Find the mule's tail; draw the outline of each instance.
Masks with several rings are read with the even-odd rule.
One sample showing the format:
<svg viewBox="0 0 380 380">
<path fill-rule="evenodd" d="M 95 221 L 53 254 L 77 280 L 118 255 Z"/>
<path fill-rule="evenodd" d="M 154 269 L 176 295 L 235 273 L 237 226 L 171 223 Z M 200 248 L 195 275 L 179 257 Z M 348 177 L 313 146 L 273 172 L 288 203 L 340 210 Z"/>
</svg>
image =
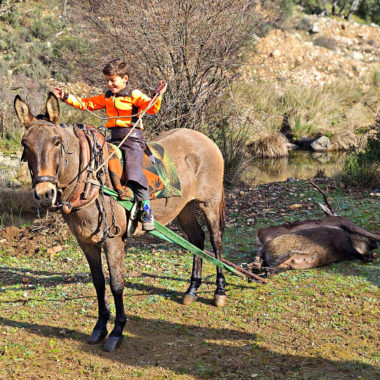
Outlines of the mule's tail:
<svg viewBox="0 0 380 380">
<path fill-rule="evenodd" d="M 225 226 L 225 214 L 226 210 L 225 199 L 224 189 L 222 189 L 222 197 L 221 201 L 219 205 L 219 219 L 220 229 L 223 236 L 223 234 Z"/>
</svg>

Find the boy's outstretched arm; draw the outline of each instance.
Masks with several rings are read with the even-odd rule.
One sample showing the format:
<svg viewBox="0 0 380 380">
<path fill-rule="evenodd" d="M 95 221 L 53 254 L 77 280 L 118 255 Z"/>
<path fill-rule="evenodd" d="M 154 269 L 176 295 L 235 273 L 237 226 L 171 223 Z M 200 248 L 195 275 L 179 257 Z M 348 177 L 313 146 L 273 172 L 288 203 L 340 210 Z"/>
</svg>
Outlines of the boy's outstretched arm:
<svg viewBox="0 0 380 380">
<path fill-rule="evenodd" d="M 78 109 L 82 110 L 86 110 L 86 109 L 91 111 L 105 108 L 106 103 L 105 100 L 105 95 L 103 94 L 92 97 L 86 98 L 82 98 L 69 94 L 62 89 L 57 87 L 58 88 L 54 88 L 53 92 L 56 97 L 66 103 Z"/>
</svg>

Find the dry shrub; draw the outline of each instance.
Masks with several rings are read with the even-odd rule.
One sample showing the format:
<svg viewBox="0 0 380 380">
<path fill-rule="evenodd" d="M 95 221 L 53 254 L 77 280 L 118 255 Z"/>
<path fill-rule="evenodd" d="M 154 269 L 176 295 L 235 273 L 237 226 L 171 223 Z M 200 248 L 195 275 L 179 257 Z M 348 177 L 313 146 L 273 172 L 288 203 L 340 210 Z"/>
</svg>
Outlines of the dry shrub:
<svg viewBox="0 0 380 380">
<path fill-rule="evenodd" d="M 260 34 L 264 26 L 276 16 L 264 14 L 266 6 L 275 13 L 278 8 L 275 1 L 270 0 L 258 7 L 256 2 L 249 0 L 216 0 L 210 2 L 199 0 L 147 1 L 143 2 L 136 0 L 87 0 L 80 2 L 69 2 L 69 17 L 76 27 L 75 32 L 79 37 L 82 33 L 84 38 L 91 41 L 93 48 L 91 67 L 83 66 L 83 77 L 95 82 L 98 78 L 103 81 L 100 73 L 104 64 L 112 58 L 120 57 L 125 59 L 130 69 L 130 84 L 149 94 L 160 79 L 168 82 L 168 88 L 161 111 L 154 119 L 146 119 L 147 130 L 158 132 L 163 129 L 180 127 L 199 128 L 204 121 L 204 115 L 214 99 L 220 97 L 226 87 L 238 74 L 238 68 L 242 63 L 240 55 L 251 42 L 253 33 Z"/>
<path fill-rule="evenodd" d="M 338 43 L 332 38 L 322 36 L 317 38 L 313 41 L 313 43 L 314 45 L 326 48 L 330 50 L 337 50 L 338 46 Z"/>
<path fill-rule="evenodd" d="M 330 140 L 331 144 L 329 148 L 330 151 L 348 151 L 357 149 L 359 144 L 356 136 L 353 132 L 349 131 L 340 131 L 342 132 L 337 132 L 332 136 Z"/>
<path fill-rule="evenodd" d="M 288 156 L 288 141 L 285 136 L 280 133 L 266 135 L 257 140 L 250 144 L 249 144 L 248 148 L 252 155 L 258 158 L 275 158 L 284 157 Z"/>
</svg>

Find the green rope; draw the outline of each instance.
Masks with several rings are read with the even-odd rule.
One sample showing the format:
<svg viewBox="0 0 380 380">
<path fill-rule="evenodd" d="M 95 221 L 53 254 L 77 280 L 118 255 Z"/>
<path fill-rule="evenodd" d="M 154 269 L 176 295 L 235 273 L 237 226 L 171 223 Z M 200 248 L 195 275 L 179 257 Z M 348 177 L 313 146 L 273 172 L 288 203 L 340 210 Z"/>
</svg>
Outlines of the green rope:
<svg viewBox="0 0 380 380">
<path fill-rule="evenodd" d="M 230 266 L 206 253 L 185 239 L 181 237 L 175 233 L 158 222 L 154 220 L 155 230 L 148 232 L 152 235 L 166 241 L 171 243 L 176 244 L 207 261 L 223 269 L 225 269 L 235 274 L 237 273 L 237 270 Z M 115 191 L 104 186 L 104 193 L 112 197 L 128 211 L 130 211 L 133 205 L 133 201 L 128 201 L 122 200 L 118 198 L 118 193 Z"/>
</svg>

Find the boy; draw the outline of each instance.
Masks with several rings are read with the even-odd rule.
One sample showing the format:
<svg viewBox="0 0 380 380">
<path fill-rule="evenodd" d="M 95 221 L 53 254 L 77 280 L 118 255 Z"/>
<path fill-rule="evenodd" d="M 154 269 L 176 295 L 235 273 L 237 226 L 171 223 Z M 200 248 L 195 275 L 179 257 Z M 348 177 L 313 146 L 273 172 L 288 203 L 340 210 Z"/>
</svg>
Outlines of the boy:
<svg viewBox="0 0 380 380">
<path fill-rule="evenodd" d="M 102 94 L 97 96 L 86 98 L 79 98 L 69 94 L 59 88 L 55 88 L 53 91 L 57 98 L 74 107 L 81 110 L 91 110 L 105 109 L 106 115 L 111 118 L 106 122 L 106 127 L 111 129 L 111 141 L 118 145 L 129 132 L 131 127 L 136 123 L 138 123 L 135 128 L 120 148 L 123 153 L 125 164 L 125 176 L 126 182 L 133 190 L 137 201 L 142 202 L 143 214 L 143 230 L 149 231 L 154 229 L 154 219 L 149 200 L 150 196 L 146 178 L 142 170 L 142 166 L 144 151 L 146 143 L 142 131 L 143 127 L 141 122 L 138 122 L 138 116 L 130 117 L 124 117 L 138 114 L 148 106 L 152 99 L 137 90 L 129 89 L 126 87 L 129 77 L 126 63 L 121 59 L 115 59 L 110 62 L 104 67 L 103 72 L 109 90 Z M 159 111 L 161 103 L 161 95 L 166 91 L 167 85 L 160 81 L 158 86 L 153 95 L 159 95 L 156 101 L 146 113 L 154 114 Z"/>
</svg>

